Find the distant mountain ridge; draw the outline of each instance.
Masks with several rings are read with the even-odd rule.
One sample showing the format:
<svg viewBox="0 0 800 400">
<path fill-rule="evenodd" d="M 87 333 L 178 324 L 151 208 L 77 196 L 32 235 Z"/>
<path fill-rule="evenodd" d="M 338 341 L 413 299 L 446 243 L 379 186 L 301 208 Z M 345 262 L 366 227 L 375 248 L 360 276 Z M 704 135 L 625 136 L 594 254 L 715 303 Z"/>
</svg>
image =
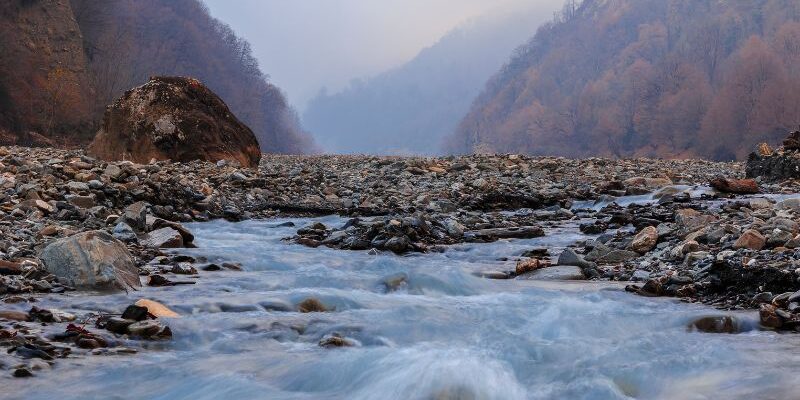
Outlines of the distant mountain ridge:
<svg viewBox="0 0 800 400">
<path fill-rule="evenodd" d="M 454 130 L 458 122 L 468 110 L 471 102 L 494 71 L 498 69 L 516 47 L 523 43 L 536 29 L 536 20 L 544 21 L 547 14 L 533 7 L 514 13 L 503 13 L 482 17 L 451 31 L 435 44 L 423 50 L 412 60 L 397 68 L 361 82 L 357 82 L 341 92 L 332 94 L 322 93 L 311 101 L 302 121 L 326 150 L 337 152 L 391 154 L 434 154 L 440 152 L 442 139 Z"/>
<path fill-rule="evenodd" d="M 800 2 L 794 0 L 720 1 L 714 0 L 570 0 L 558 18 L 545 26 L 491 79 L 447 143 L 447 151 L 458 153 L 481 152 L 520 152 L 539 155 L 592 156 L 707 157 L 717 159 L 743 159 L 758 141 L 779 142 L 787 130 L 796 128 L 800 122 Z"/>
<path fill-rule="evenodd" d="M 313 142 L 300 126 L 298 119 L 281 92 L 260 70 L 247 42 L 236 36 L 228 26 L 210 16 L 205 6 L 196 0 L 8 0 L 0 5 L 0 102 L 0 142 L 24 144 L 29 131 L 44 135 L 40 144 L 73 146 L 87 143 L 96 132 L 105 107 L 127 90 L 145 83 L 151 75 L 190 76 L 199 79 L 219 95 L 236 115 L 255 132 L 264 152 L 299 153 L 314 149 Z"/>
</svg>

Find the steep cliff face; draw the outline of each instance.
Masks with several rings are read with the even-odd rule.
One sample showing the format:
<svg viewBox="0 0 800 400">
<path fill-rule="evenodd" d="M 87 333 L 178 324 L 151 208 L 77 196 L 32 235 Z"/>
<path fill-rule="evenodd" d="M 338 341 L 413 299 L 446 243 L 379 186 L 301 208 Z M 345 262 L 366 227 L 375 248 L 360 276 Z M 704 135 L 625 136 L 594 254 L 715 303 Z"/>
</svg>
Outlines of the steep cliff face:
<svg viewBox="0 0 800 400">
<path fill-rule="evenodd" d="M 85 100 L 94 95 L 80 31 L 68 0 L 5 0 L 0 3 L 0 128 L 19 133 L 0 135 L 0 142 L 18 142 L 43 141 L 26 132 L 47 132 L 49 137 L 55 141 L 68 140 L 78 133 L 90 131 L 89 126 L 92 115 Z"/>
</svg>

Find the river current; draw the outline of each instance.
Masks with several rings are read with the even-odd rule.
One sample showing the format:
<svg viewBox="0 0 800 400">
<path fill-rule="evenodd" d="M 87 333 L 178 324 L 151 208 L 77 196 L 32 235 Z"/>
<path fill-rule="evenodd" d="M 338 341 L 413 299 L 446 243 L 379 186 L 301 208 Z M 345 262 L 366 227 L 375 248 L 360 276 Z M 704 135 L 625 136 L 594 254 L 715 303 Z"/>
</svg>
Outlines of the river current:
<svg viewBox="0 0 800 400">
<path fill-rule="evenodd" d="M 172 341 L 153 345 L 134 356 L 99 356 L 61 360 L 51 370 L 26 380 L 3 380 L 0 398 L 29 399 L 354 399 L 358 400 L 427 399 L 500 400 L 533 399 L 800 399 L 800 340 L 797 336 L 754 330 L 736 335 L 699 333 L 687 330 L 687 324 L 696 317 L 725 314 L 717 310 L 667 299 L 635 297 L 613 284 L 517 280 L 489 280 L 475 275 L 490 270 L 513 269 L 513 263 L 500 261 L 536 247 L 548 247 L 554 256 L 565 246 L 584 238 L 573 224 L 548 229 L 544 238 L 451 246 L 443 253 L 398 256 L 388 253 L 350 252 L 324 248 L 312 249 L 281 241 L 298 229 L 281 223 L 291 221 L 300 226 L 316 220 L 335 227 L 347 220 L 337 217 L 310 219 L 197 223 L 188 225 L 195 235 L 198 248 L 183 252 L 218 262 L 240 262 L 246 271 L 202 272 L 196 284 L 162 288 L 147 288 L 126 294 L 102 295 L 69 294 L 42 298 L 39 305 L 79 313 L 90 311 L 118 312 L 141 297 L 160 301 L 183 316 L 166 321 L 176 335 Z M 292 311 L 298 303 L 310 297 L 319 299 L 334 311 L 302 314 Z M 318 342 L 337 333 L 354 346 L 324 349 Z M 735 314 L 740 320 L 754 324 L 755 312 Z"/>
</svg>

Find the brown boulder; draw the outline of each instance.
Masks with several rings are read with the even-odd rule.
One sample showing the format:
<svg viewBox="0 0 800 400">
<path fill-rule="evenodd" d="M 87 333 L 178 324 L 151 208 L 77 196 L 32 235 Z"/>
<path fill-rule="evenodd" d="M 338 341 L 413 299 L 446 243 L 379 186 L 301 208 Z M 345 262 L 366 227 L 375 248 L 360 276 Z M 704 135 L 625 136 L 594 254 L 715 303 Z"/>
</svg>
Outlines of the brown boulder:
<svg viewBox="0 0 800 400">
<path fill-rule="evenodd" d="M 234 160 L 246 167 L 256 167 L 261 159 L 259 144 L 252 131 L 236 118 L 220 98 L 196 79 L 181 77 L 152 77 L 146 84 L 128 91 L 107 108 L 101 128 L 88 149 L 91 155 L 106 160 L 128 160 L 139 163 L 148 163 L 151 159 L 181 161 L 203 160 L 207 161 Z"/>
<path fill-rule="evenodd" d="M 657 242 L 659 237 L 657 229 L 652 226 L 648 226 L 641 230 L 633 239 L 629 247 L 632 250 L 640 254 L 645 254 L 654 248 Z"/>
<path fill-rule="evenodd" d="M 766 244 L 766 238 L 759 232 L 755 230 L 751 229 L 744 232 L 737 240 L 734 244 L 734 248 L 739 249 L 745 248 L 758 251 L 764 248 Z"/>
<path fill-rule="evenodd" d="M 754 179 L 740 179 L 716 178 L 709 183 L 713 188 L 723 193 L 744 194 L 754 194 L 759 193 L 759 189 L 758 185 Z"/>
</svg>

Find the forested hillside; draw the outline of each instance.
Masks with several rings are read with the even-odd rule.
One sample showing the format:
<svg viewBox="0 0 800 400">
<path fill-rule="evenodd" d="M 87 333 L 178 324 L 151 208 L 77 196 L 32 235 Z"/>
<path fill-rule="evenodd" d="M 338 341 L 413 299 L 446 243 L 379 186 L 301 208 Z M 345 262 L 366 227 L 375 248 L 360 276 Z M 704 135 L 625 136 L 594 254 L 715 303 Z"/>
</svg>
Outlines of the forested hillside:
<svg viewBox="0 0 800 400">
<path fill-rule="evenodd" d="M 87 142 L 94 134 L 105 107 L 126 90 L 145 83 L 150 75 L 178 75 L 195 77 L 215 91 L 229 106 L 233 112 L 255 132 L 264 152 L 303 152 L 312 148 L 311 140 L 301 129 L 297 118 L 279 89 L 272 85 L 260 70 L 247 42 L 236 36 L 228 26 L 211 17 L 203 4 L 195 0 L 12 0 L 3 4 L 0 25 L 0 47 L 22 48 L 20 59 L 0 63 L 0 72 L 14 72 L 14 77 L 0 73 L 0 104 L 4 104 L 1 122 L 13 137 L 29 131 L 41 133 L 57 144 L 74 145 Z M 18 41 L 22 34 L 31 38 L 28 43 Z M 77 39 L 78 47 L 64 47 L 63 43 L 73 44 Z M 81 60 L 68 66 L 64 60 Z M 64 80 L 74 74 L 81 78 Z M 26 98 L 34 100 L 24 103 L 19 100 Z M 23 63 L 31 68 L 18 68 Z M 43 54 L 50 56 L 43 62 Z"/>
<path fill-rule="evenodd" d="M 526 41 L 536 30 L 538 23 L 545 21 L 550 14 L 539 9 L 545 7 L 532 5 L 513 13 L 504 12 L 485 16 L 455 29 L 404 65 L 375 77 L 355 83 L 340 93 L 323 93 L 313 99 L 303 117 L 303 122 L 315 135 L 317 139 L 328 151 L 389 154 L 432 154 L 440 152 L 443 138 L 452 133 L 489 77 L 504 63 L 515 48 Z"/>
<path fill-rule="evenodd" d="M 449 141 L 446 149 L 453 152 L 518 152 L 572 156 L 606 156 L 705 157 L 717 159 L 743 158 L 760 141 L 776 143 L 800 121 L 800 0 L 587 0 L 582 3 L 570 0 L 556 20 L 546 25 L 493 77 Z"/>
</svg>

